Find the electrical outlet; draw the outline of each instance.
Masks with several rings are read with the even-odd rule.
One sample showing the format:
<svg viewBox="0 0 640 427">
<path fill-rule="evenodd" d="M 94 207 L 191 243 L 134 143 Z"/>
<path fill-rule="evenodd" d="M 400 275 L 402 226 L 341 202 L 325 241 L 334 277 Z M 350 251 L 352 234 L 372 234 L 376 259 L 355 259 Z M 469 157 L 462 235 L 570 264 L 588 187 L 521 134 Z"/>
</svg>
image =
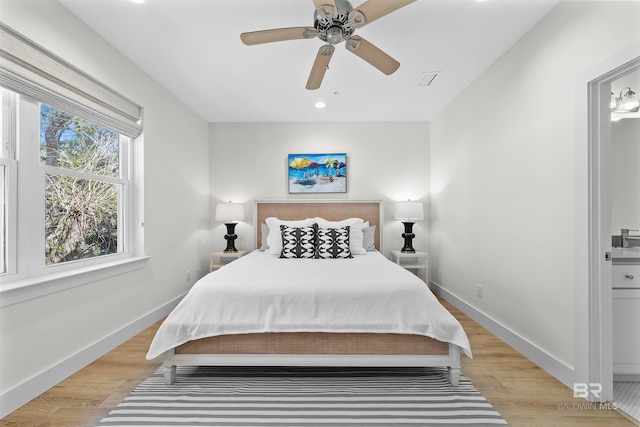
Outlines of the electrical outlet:
<svg viewBox="0 0 640 427">
<path fill-rule="evenodd" d="M 477 296 L 478 298 L 482 298 L 483 296 L 483 286 L 481 284 L 477 284 L 476 287 L 477 292 Z"/>
<path fill-rule="evenodd" d="M 188 270 L 186 273 L 186 280 L 187 282 L 191 281 L 191 272 Z"/>
</svg>

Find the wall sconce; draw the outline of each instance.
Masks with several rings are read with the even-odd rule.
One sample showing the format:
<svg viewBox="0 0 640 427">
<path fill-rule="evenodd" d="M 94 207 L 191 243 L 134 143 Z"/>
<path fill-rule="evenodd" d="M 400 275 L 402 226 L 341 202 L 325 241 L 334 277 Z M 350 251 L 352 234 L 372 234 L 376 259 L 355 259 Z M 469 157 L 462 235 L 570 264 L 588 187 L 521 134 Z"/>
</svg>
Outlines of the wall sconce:
<svg viewBox="0 0 640 427">
<path fill-rule="evenodd" d="M 620 95 L 617 99 L 612 92 L 611 107 L 611 111 L 621 113 L 638 112 L 640 109 L 640 101 L 636 93 L 631 90 L 630 87 L 625 87 L 620 91 Z"/>
<path fill-rule="evenodd" d="M 412 230 L 414 224 L 416 220 L 424 220 L 423 208 L 423 204 L 420 202 L 408 200 L 408 201 L 397 202 L 395 206 L 394 219 L 403 220 L 404 228 L 404 232 L 402 236 L 404 239 L 404 246 L 401 251 L 404 253 L 415 253 L 415 250 L 412 246 L 412 241 L 415 236 Z"/>
<path fill-rule="evenodd" d="M 227 203 L 217 203 L 215 219 L 217 221 L 224 222 L 227 229 L 227 234 L 223 237 L 227 240 L 227 245 L 224 252 L 237 252 L 235 245 L 235 241 L 237 238 L 235 231 L 236 221 L 243 221 L 245 217 L 244 214 L 244 208 L 242 204 L 229 202 Z"/>
</svg>

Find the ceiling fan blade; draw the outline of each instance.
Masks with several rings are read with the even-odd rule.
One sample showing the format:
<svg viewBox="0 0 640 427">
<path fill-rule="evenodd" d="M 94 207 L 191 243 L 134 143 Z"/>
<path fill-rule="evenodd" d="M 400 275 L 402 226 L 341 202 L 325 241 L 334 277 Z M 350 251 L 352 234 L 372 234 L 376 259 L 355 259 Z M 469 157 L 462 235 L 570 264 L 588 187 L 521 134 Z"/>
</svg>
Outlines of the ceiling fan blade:
<svg viewBox="0 0 640 427">
<path fill-rule="evenodd" d="M 363 38 L 356 36 L 352 36 L 345 44 L 346 48 L 385 74 L 389 75 L 395 72 L 399 68 L 400 63 L 390 56 Z"/>
<path fill-rule="evenodd" d="M 318 34 L 314 28 L 302 27 L 293 27 L 289 28 L 282 28 L 242 33 L 240 37 L 243 43 L 247 45 L 252 45 L 298 39 L 311 38 L 315 37 Z"/>
<path fill-rule="evenodd" d="M 364 15 L 364 23 L 356 21 L 356 27 L 361 27 L 370 23 L 382 17 L 417 0 L 369 0 L 353 10 L 349 13 L 349 19 L 353 19 L 357 15 L 358 11 Z"/>
<path fill-rule="evenodd" d="M 335 10 L 335 0 L 314 0 L 314 4 L 316 9 L 319 7 L 323 5 L 329 5 L 334 7 Z"/>
<path fill-rule="evenodd" d="M 320 13 L 318 14 L 324 17 L 326 13 L 326 20 L 337 16 L 338 12 L 336 5 L 335 0 L 314 0 L 315 9 Z M 326 8 L 318 9 L 322 6 L 330 6 Z"/>
<path fill-rule="evenodd" d="M 335 50 L 334 45 L 326 45 L 319 48 L 306 85 L 306 89 L 310 90 L 314 90 L 319 88 L 321 84 L 329 63 Z"/>
</svg>

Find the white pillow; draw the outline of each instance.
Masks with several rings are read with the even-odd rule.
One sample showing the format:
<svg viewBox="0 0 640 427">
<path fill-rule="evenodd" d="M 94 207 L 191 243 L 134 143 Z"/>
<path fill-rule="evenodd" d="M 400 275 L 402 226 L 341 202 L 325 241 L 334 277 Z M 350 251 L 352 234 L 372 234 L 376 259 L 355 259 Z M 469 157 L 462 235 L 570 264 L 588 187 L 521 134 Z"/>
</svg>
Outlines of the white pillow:
<svg viewBox="0 0 640 427">
<path fill-rule="evenodd" d="M 366 225 L 363 229 L 363 245 L 367 251 L 375 251 L 375 231 L 376 227 L 375 225 L 371 226 Z M 364 223 L 367 224 L 369 223 Z"/>
<path fill-rule="evenodd" d="M 261 251 L 265 251 L 268 249 L 268 245 L 267 241 L 269 233 L 269 227 L 265 224 L 267 223 L 262 223 L 261 226 L 261 247 L 258 249 Z"/>
<path fill-rule="evenodd" d="M 350 226 L 350 250 L 352 255 L 360 255 L 368 253 L 364 247 L 363 239 L 364 239 L 362 230 L 365 226 L 364 220 L 360 218 L 351 218 L 339 221 L 330 221 L 319 217 L 307 219 L 313 222 L 317 223 L 319 228 L 340 228 L 346 226 Z"/>
<path fill-rule="evenodd" d="M 280 228 L 280 225 L 285 225 L 289 227 L 301 227 L 314 225 L 315 221 L 309 219 L 293 221 L 287 220 L 281 220 L 275 217 L 270 217 L 265 220 L 265 222 L 269 229 L 269 233 L 267 239 L 267 247 L 266 252 L 275 255 L 280 255 L 282 250 L 282 236 Z"/>
</svg>

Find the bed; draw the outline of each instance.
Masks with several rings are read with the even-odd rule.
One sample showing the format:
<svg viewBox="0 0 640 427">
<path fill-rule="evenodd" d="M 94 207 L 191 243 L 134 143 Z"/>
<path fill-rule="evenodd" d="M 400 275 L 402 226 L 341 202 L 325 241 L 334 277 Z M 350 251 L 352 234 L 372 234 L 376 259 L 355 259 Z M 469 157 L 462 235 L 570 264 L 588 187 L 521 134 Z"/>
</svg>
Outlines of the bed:
<svg viewBox="0 0 640 427">
<path fill-rule="evenodd" d="M 471 357 L 468 339 L 460 324 L 438 301 L 421 279 L 387 259 L 380 253 L 382 215 L 381 202 L 327 202 L 269 201 L 256 203 L 255 220 L 257 250 L 201 278 L 159 328 L 147 355 L 148 360 L 163 354 L 166 384 L 174 383 L 177 366 L 359 366 L 378 367 L 401 366 L 444 366 L 448 368 L 450 383 L 458 385 L 461 351 Z M 310 229 L 336 244 L 323 253 L 326 259 L 317 259 L 320 249 L 310 258 L 291 256 L 304 254 L 288 247 L 285 233 L 301 232 Z M 341 246 L 347 253 L 332 252 L 348 233 L 351 251 Z M 284 253 L 294 259 L 283 259 L 276 254 Z M 285 243 L 285 250 L 273 243 Z M 332 258 L 337 254 L 348 258 Z"/>
</svg>

